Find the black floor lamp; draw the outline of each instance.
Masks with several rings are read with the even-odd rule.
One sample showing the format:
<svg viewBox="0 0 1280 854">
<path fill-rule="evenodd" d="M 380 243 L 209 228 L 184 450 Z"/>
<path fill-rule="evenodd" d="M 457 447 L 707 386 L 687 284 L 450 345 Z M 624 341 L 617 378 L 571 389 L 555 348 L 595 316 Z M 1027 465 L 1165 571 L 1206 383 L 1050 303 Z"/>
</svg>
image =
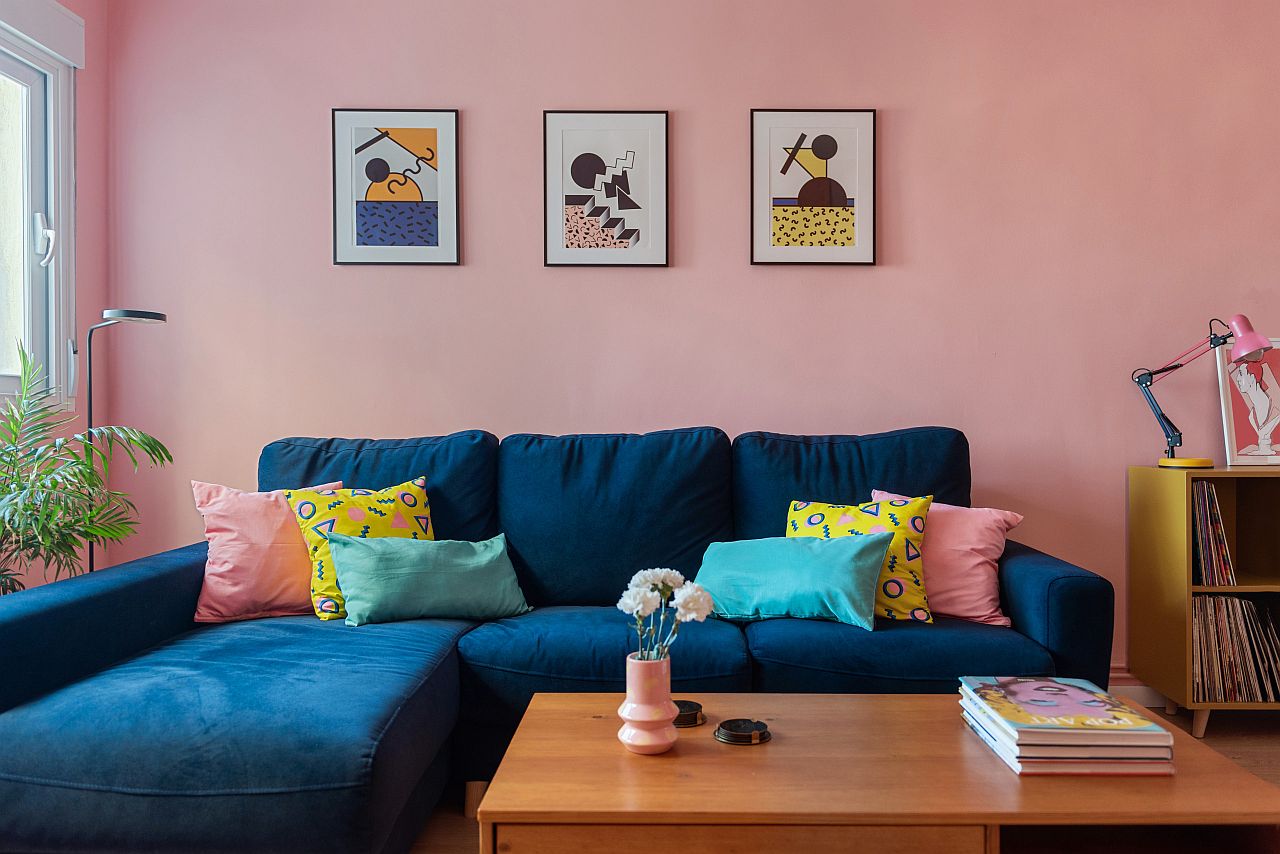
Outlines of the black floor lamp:
<svg viewBox="0 0 1280 854">
<path fill-rule="evenodd" d="M 107 309 L 102 312 L 102 322 L 92 325 L 87 332 L 86 348 L 87 400 L 86 415 L 88 428 L 94 428 L 93 405 L 93 337 L 96 330 L 126 322 L 133 323 L 167 323 L 167 314 L 153 311 L 128 309 Z M 89 541 L 87 551 L 87 564 L 89 572 L 94 572 L 95 566 L 94 543 Z"/>
</svg>

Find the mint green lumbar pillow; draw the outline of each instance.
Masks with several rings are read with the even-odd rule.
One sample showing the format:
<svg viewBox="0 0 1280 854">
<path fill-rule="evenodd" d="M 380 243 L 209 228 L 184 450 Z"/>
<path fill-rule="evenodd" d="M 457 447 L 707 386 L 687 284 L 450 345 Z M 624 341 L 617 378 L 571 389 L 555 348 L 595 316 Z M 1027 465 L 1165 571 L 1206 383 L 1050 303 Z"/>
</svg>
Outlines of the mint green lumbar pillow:
<svg viewBox="0 0 1280 854">
<path fill-rule="evenodd" d="M 828 539 L 783 537 L 715 543 L 708 547 L 695 580 L 713 596 L 715 614 L 729 619 L 750 620 L 785 617 L 833 620 L 872 630 L 877 582 L 893 536 L 892 532 Z"/>
<path fill-rule="evenodd" d="M 338 582 L 346 603 L 348 626 L 430 617 L 481 620 L 498 619 L 522 614 L 530 610 L 517 581 L 515 570 L 507 554 L 505 534 L 482 542 L 388 538 L 365 538 L 333 534 L 328 538 Z"/>
</svg>

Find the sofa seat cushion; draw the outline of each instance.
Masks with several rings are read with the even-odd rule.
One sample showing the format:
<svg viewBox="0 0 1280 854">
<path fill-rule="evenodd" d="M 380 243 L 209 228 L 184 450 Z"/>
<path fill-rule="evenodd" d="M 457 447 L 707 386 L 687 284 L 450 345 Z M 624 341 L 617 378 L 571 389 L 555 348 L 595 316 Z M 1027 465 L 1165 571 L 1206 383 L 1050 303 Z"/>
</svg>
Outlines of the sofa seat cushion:
<svg viewBox="0 0 1280 854">
<path fill-rule="evenodd" d="M 309 617 L 277 618 L 200 627 L 125 662 L 0 715 L 0 803 L 0 851 L 379 851 L 413 790 L 441 750 L 456 720 L 458 681 L 455 641 L 472 624 L 460 621 L 426 620 L 354 628 Z"/>
<path fill-rule="evenodd" d="M 1054 661 L 1046 649 L 1013 629 L 936 616 L 934 624 L 878 619 L 874 631 L 832 622 L 790 619 L 767 620 L 746 625 L 745 633 L 755 669 L 755 689 L 760 691 L 807 693 L 943 693 L 957 691 L 959 676 L 988 674 L 1013 675 L 1054 675 Z"/>
<path fill-rule="evenodd" d="M 523 615 L 484 624 L 465 634 L 459 642 L 463 691 L 462 715 L 465 719 L 515 726 L 535 692 L 616 692 L 625 690 L 625 658 L 637 648 L 633 622 L 612 606 L 547 606 Z M 671 654 L 673 688 L 684 691 L 727 692 L 751 690 L 750 665 L 743 633 L 736 624 L 712 618 L 704 622 L 682 624 Z"/>
</svg>

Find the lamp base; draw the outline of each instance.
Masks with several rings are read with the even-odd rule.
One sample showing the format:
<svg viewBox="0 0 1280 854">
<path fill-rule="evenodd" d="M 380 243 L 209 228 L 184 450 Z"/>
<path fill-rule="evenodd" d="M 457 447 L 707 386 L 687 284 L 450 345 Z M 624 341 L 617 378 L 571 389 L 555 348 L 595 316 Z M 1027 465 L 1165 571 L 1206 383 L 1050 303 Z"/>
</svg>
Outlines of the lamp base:
<svg viewBox="0 0 1280 854">
<path fill-rule="evenodd" d="M 1214 464 L 1213 460 L 1209 458 L 1186 457 L 1178 458 L 1161 457 L 1158 462 L 1158 467 L 1175 468 L 1213 468 Z"/>
</svg>

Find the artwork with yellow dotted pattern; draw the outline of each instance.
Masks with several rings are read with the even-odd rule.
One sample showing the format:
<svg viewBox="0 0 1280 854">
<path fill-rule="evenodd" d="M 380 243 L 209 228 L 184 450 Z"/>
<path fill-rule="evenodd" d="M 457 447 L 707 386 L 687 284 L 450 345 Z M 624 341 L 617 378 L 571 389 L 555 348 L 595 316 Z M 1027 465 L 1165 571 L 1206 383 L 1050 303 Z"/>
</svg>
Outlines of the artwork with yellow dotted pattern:
<svg viewBox="0 0 1280 854">
<path fill-rule="evenodd" d="M 793 110 L 753 111 L 752 116 L 753 151 L 752 236 L 752 263 L 874 263 L 874 110 L 797 111 Z"/>
<path fill-rule="evenodd" d="M 854 227 L 855 217 L 853 208 L 837 209 L 791 205 L 774 205 L 772 211 L 772 245 L 777 246 L 856 246 Z"/>
</svg>

